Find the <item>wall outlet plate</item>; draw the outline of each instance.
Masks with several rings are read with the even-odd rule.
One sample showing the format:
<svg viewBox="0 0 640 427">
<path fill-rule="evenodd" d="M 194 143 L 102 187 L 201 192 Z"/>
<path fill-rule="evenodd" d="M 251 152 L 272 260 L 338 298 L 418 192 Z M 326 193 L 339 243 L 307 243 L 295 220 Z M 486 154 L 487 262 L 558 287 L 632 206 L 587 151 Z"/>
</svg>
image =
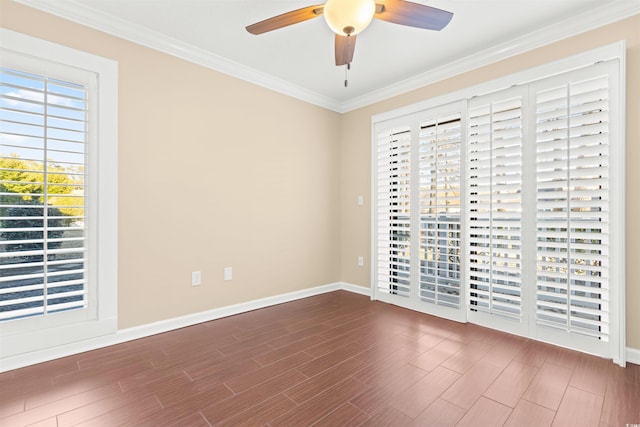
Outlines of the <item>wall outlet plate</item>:
<svg viewBox="0 0 640 427">
<path fill-rule="evenodd" d="M 197 286 L 201 285 L 201 278 L 202 280 L 201 272 L 199 271 L 193 271 L 191 275 L 191 282 L 192 286 Z"/>
</svg>

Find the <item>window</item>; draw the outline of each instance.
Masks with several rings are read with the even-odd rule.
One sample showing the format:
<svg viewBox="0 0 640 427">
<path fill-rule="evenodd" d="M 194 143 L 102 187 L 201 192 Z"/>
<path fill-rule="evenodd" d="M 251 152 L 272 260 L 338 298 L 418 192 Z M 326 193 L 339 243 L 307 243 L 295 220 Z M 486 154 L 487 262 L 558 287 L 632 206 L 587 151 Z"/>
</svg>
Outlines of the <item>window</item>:
<svg viewBox="0 0 640 427">
<path fill-rule="evenodd" d="M 87 145 L 86 133 L 88 108 L 88 90 L 85 86 L 0 67 L 0 121 L 1 125 L 0 160 L 0 280 L 3 298 L 0 304 L 0 321 L 5 321 L 87 307 L 85 202 L 86 174 L 90 172 L 86 165 Z"/>
<path fill-rule="evenodd" d="M 624 364 L 624 136 L 622 75 L 624 58 L 623 44 L 617 44 L 564 60 L 565 73 L 560 62 L 443 97 L 448 103 L 434 99 L 412 110 L 408 108 L 374 119 L 374 225 L 374 298 L 432 314 L 486 326 L 612 358 L 618 363 Z"/>
<path fill-rule="evenodd" d="M 116 331 L 116 326 L 116 184 L 115 168 L 116 162 L 116 67 L 114 62 L 2 29 L 3 44 L 0 72 L 0 330 L 3 343 L 0 353 L 3 359 Z"/>
</svg>

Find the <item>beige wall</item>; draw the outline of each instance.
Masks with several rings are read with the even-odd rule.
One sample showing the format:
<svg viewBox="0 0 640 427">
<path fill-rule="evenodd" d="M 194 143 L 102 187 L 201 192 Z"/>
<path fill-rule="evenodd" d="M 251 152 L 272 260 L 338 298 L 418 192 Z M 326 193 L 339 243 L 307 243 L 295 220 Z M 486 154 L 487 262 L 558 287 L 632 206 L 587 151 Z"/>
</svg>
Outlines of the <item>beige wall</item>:
<svg viewBox="0 0 640 427">
<path fill-rule="evenodd" d="M 640 248 L 640 224 L 632 220 L 640 207 L 640 169 L 634 167 L 640 160 L 640 107 L 640 16 L 545 47 L 340 116 L 334 113 L 184 61 L 54 17 L 5 0 L 0 0 L 0 26 L 117 60 L 119 68 L 119 327 L 125 328 L 254 299 L 340 281 L 365 286 L 370 285 L 370 142 L 371 116 L 622 39 L 627 40 L 627 216 L 627 346 L 640 349 L 640 269 L 634 268 Z M 190 287 L 190 271 L 203 271 L 203 286 Z M 234 267 L 234 281 L 222 282 L 222 268 Z M 359 255 L 365 256 L 365 267 L 356 266 Z M 357 206 L 357 196 L 364 196 L 365 206 Z"/>
<path fill-rule="evenodd" d="M 640 249 L 640 222 L 636 221 L 640 203 L 640 167 L 640 113 L 640 15 L 629 19 L 484 67 L 343 115 L 341 139 L 342 201 L 342 281 L 370 287 L 370 194 L 371 116 L 415 103 L 577 53 L 625 39 L 627 44 L 627 129 L 626 164 L 627 174 L 626 185 L 627 221 L 626 225 L 627 237 L 627 299 L 627 346 L 640 350 L 640 269 L 638 265 Z M 358 255 L 367 255 L 366 267 L 357 267 Z M 357 206 L 357 196 L 362 194 L 366 196 L 365 206 Z"/>
<path fill-rule="evenodd" d="M 118 294 L 119 328 L 125 328 L 237 303 L 340 281 L 339 114 L 326 110 L 213 71 L 10 2 L 0 0 L 0 26 L 119 61 L 119 281 Z M 193 270 L 201 270 L 204 283 L 199 287 L 189 286 Z M 223 267 L 233 266 L 233 281 L 223 282 Z"/>
</svg>

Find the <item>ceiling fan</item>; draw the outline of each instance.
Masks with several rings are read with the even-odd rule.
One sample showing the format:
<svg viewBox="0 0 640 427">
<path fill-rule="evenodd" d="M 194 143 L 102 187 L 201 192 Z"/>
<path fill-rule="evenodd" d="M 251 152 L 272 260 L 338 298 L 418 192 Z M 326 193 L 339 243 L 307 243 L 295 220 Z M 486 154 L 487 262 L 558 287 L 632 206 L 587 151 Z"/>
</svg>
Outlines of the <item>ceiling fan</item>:
<svg viewBox="0 0 640 427">
<path fill-rule="evenodd" d="M 432 7 L 403 0 L 329 0 L 324 4 L 310 6 L 284 13 L 253 24 L 246 27 L 247 32 L 257 35 L 318 17 L 324 15 L 326 22 L 335 33 L 335 62 L 337 66 L 350 64 L 353 58 L 357 34 L 366 28 L 374 17 L 389 22 L 402 25 L 438 31 L 444 28 L 452 19 L 453 13 Z"/>
</svg>

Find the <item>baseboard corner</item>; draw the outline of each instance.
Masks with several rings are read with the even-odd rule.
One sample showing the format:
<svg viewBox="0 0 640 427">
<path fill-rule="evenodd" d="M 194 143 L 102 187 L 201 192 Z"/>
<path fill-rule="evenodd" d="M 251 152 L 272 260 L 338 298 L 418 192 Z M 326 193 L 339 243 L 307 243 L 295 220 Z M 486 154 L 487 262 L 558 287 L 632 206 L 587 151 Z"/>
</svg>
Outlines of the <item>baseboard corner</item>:
<svg viewBox="0 0 640 427">
<path fill-rule="evenodd" d="M 354 293 L 366 296 L 371 296 L 371 289 L 368 287 L 366 287 L 358 285 L 345 282 L 341 282 L 340 285 L 342 290 L 348 291 Z"/>
</svg>

